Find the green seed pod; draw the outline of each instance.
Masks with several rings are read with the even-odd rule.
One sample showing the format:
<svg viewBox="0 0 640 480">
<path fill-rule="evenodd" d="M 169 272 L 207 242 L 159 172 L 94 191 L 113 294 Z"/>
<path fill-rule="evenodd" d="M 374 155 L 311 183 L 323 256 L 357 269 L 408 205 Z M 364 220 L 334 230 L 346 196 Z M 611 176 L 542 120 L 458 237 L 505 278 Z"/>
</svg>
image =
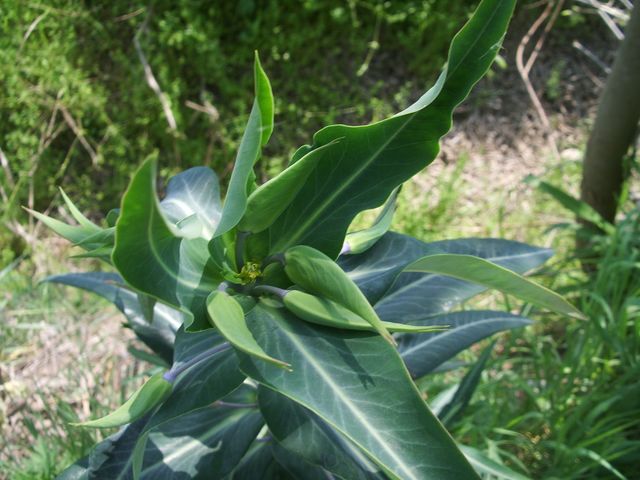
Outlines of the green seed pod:
<svg viewBox="0 0 640 480">
<path fill-rule="evenodd" d="M 291 280 L 308 292 L 331 300 L 345 307 L 360 316 L 365 320 L 390 343 L 395 346 L 395 341 L 363 294 L 357 286 L 335 262 L 323 253 L 309 246 L 300 245 L 292 247 L 285 252 L 285 271 Z"/>
<path fill-rule="evenodd" d="M 372 325 L 364 319 L 350 310 L 333 301 L 296 290 L 285 291 L 281 298 L 285 307 L 301 319 L 309 322 L 331 327 L 353 330 L 375 331 Z M 445 330 L 448 326 L 419 326 L 390 322 L 381 322 L 390 332 L 419 333 L 434 332 Z"/>
<path fill-rule="evenodd" d="M 158 373 L 149 378 L 125 403 L 113 412 L 101 418 L 73 425 L 86 427 L 105 428 L 116 427 L 130 423 L 140 418 L 165 400 L 172 391 L 172 383 L 163 378 L 163 373 Z"/>
</svg>

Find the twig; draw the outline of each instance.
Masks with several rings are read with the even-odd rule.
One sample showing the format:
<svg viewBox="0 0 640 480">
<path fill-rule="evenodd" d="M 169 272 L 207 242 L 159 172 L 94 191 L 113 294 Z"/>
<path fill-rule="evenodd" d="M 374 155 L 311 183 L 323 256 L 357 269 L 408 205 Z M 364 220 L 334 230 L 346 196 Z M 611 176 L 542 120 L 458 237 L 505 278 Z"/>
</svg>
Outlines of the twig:
<svg viewBox="0 0 640 480">
<path fill-rule="evenodd" d="M 202 105 L 189 100 L 185 100 L 185 106 L 191 109 L 205 114 L 209 116 L 212 122 L 218 121 L 219 117 L 219 112 L 214 105 L 207 101 Z"/>
<path fill-rule="evenodd" d="M 2 149 L 0 147 L 0 163 L 5 173 L 5 177 L 9 188 L 15 188 L 15 181 L 12 174 L 7 157 L 5 155 Z"/>
<path fill-rule="evenodd" d="M 18 49 L 18 53 L 22 50 L 26 42 L 39 23 L 48 15 L 49 11 L 48 10 L 38 16 L 30 25 L 25 33 Z"/>
<path fill-rule="evenodd" d="M 559 157 L 559 152 L 553 131 L 548 117 L 529 78 L 529 74 L 541 50 L 547 36 L 554 24 L 561 10 L 564 0 L 559 0 L 556 2 L 549 0 L 545 9 L 533 23 L 520 42 L 516 51 L 516 65 L 519 73 L 538 116 L 543 126 L 547 131 L 550 146 L 556 157 Z M 525 63 L 524 58 L 525 50 L 531 39 L 542 25 L 548 19 L 549 19 L 529 58 Z"/>
<path fill-rule="evenodd" d="M 572 43 L 573 47 L 583 54 L 599 67 L 601 68 L 603 72 L 608 76 L 612 69 L 608 66 L 593 53 L 578 41 L 574 40 Z"/>
<path fill-rule="evenodd" d="M 143 23 L 138 31 L 134 36 L 133 42 L 140 61 L 143 66 L 146 81 L 149 86 L 154 92 L 159 99 L 168 124 L 172 131 L 177 131 L 177 123 L 173 114 L 168 97 L 161 89 L 159 84 L 145 56 L 140 43 L 139 38 L 146 30 L 148 22 L 151 12 L 149 11 Z"/>
<path fill-rule="evenodd" d="M 59 108 L 62 113 L 65 120 L 78 139 L 85 150 L 86 150 L 90 157 L 93 165 L 97 167 L 98 161 L 98 156 L 96 152 L 83 134 L 81 130 L 73 117 L 66 107 L 60 104 Z"/>
</svg>

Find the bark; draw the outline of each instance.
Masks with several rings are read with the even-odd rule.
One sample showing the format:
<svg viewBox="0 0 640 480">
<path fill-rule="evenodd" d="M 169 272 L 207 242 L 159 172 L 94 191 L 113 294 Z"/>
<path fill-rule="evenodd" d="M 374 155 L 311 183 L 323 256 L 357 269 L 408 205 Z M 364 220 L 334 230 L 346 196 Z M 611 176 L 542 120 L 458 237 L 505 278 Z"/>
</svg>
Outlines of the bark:
<svg viewBox="0 0 640 480">
<path fill-rule="evenodd" d="M 581 187 L 581 199 L 590 205 L 608 221 L 614 223 L 618 203 L 618 199 L 624 179 L 624 158 L 635 138 L 640 117 L 640 5 L 635 5 L 625 31 L 625 37 L 620 47 L 600 100 L 596 118 L 587 146 L 583 168 L 583 177 Z"/>
</svg>

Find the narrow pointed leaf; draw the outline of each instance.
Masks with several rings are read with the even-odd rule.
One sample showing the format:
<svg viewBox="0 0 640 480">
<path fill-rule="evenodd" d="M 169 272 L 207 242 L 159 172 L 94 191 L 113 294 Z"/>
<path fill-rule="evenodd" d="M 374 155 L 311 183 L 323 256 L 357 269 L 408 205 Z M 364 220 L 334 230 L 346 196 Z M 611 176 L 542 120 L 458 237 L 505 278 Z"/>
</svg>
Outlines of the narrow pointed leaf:
<svg viewBox="0 0 640 480">
<path fill-rule="evenodd" d="M 26 211 L 58 235 L 75 244 L 81 243 L 95 233 L 95 231 L 86 227 L 69 225 L 58 220 L 25 207 L 22 208 Z"/>
<path fill-rule="evenodd" d="M 411 108 L 394 117 L 366 126 L 331 125 L 314 134 L 312 147 L 307 154 L 320 156 L 316 167 L 287 209 L 270 228 L 271 253 L 282 252 L 292 245 L 307 244 L 334 258 L 339 254 L 349 224 L 359 212 L 380 206 L 395 188 L 432 162 L 439 150 L 438 141 L 450 128 L 452 112 L 489 68 L 499 48 L 515 4 L 515 0 L 483 0 L 471 19 L 453 40 L 449 53 L 447 67 L 433 89 Z M 317 149 L 336 140 L 341 141 L 324 150 Z"/>
<path fill-rule="evenodd" d="M 239 147 L 225 200 L 221 218 L 215 233 L 216 237 L 222 235 L 230 230 L 238 224 L 243 216 L 247 205 L 251 181 L 254 175 L 253 168 L 261 153 L 261 147 L 267 143 L 273 129 L 273 98 L 269 81 L 260 64 L 257 52 L 254 64 L 255 98 L 246 128 Z"/>
<path fill-rule="evenodd" d="M 433 371 L 439 366 L 450 360 L 456 355 L 473 344 L 495 333 L 509 329 L 522 327 L 531 324 L 530 320 L 506 312 L 486 311 L 462 311 L 424 319 L 418 323 L 427 325 L 444 323 L 450 326 L 449 331 L 416 335 L 410 334 L 402 335 L 399 339 L 399 351 L 408 369 L 414 378 L 419 378 Z"/>
<path fill-rule="evenodd" d="M 244 311 L 238 302 L 225 292 L 216 290 L 210 294 L 207 300 L 207 309 L 210 320 L 213 324 L 226 339 L 230 343 L 239 350 L 264 361 L 269 362 L 282 368 L 290 368 L 290 364 L 272 357 L 265 353 L 255 340 L 246 325 Z"/>
<path fill-rule="evenodd" d="M 389 232 L 367 251 L 358 255 L 341 256 L 337 261 L 371 302 L 376 304 L 376 309 L 383 319 L 398 321 L 394 315 L 401 318 L 410 317 L 414 312 L 423 317 L 426 309 L 431 313 L 439 313 L 482 291 L 483 287 L 442 276 L 407 273 L 401 273 L 405 266 L 426 255 L 440 253 L 450 253 L 467 254 L 485 258 L 520 273 L 534 269 L 549 259 L 552 254 L 550 249 L 536 247 L 508 240 L 485 238 L 467 238 L 426 243 L 405 235 Z"/>
<path fill-rule="evenodd" d="M 569 303 L 561 296 L 554 292 L 523 277 L 517 273 L 484 259 L 475 256 L 454 254 L 438 254 L 424 257 L 414 262 L 404 269 L 408 272 L 431 273 L 440 274 L 479 284 L 488 288 L 492 288 L 513 296 L 537 306 L 575 318 L 584 318 L 583 314 Z"/>
<path fill-rule="evenodd" d="M 293 372 L 287 372 L 246 355 L 242 355 L 241 366 L 243 371 L 264 385 L 288 397 L 311 410 L 357 445 L 392 478 L 406 480 L 476 478 L 473 470 L 466 462 L 445 430 L 430 412 L 416 389 L 396 351 L 379 336 L 367 333 L 341 331 L 313 326 L 297 319 L 283 309 L 270 307 L 261 302 L 247 315 L 247 323 L 257 341 L 268 354 L 284 359 L 294 366 Z"/>
<path fill-rule="evenodd" d="M 316 296 L 297 290 L 289 290 L 282 296 L 282 301 L 286 308 L 299 318 L 312 323 L 330 327 L 357 330 L 377 331 L 371 324 L 359 315 L 335 302 L 322 297 Z M 430 325 L 412 325 L 390 322 L 382 322 L 382 326 L 390 332 L 423 333 L 446 330 L 448 326 Z"/>
<path fill-rule="evenodd" d="M 479 474 L 498 480 L 530 480 L 529 477 L 524 476 L 489 458 L 482 452 L 474 448 L 462 445 L 458 445 L 467 459 L 478 473 Z"/>
<path fill-rule="evenodd" d="M 152 376 L 121 406 L 113 412 L 101 418 L 81 423 L 76 425 L 85 427 L 102 428 L 107 428 L 119 426 L 130 423 L 140 418 L 164 401 L 171 392 L 172 388 L 172 384 L 165 380 L 161 372 Z"/>
<path fill-rule="evenodd" d="M 91 221 L 80 211 L 66 194 L 62 188 L 58 188 L 61 194 L 66 205 L 74 219 L 83 227 L 96 231 L 96 232 L 102 229 L 97 225 Z"/>
<path fill-rule="evenodd" d="M 526 181 L 532 184 L 540 190 L 554 198 L 558 203 L 578 217 L 593 224 L 608 234 L 612 234 L 615 230 L 614 226 L 603 218 L 595 209 L 588 204 L 572 196 L 565 191 L 547 182 L 538 179 L 534 177 L 527 177 Z"/>
<path fill-rule="evenodd" d="M 481 376 L 495 344 L 495 341 L 485 348 L 479 359 L 472 366 L 462 379 L 451 400 L 443 407 L 438 416 L 445 426 L 450 430 L 456 420 L 458 419 L 469 404 L 480 380 Z"/>
</svg>

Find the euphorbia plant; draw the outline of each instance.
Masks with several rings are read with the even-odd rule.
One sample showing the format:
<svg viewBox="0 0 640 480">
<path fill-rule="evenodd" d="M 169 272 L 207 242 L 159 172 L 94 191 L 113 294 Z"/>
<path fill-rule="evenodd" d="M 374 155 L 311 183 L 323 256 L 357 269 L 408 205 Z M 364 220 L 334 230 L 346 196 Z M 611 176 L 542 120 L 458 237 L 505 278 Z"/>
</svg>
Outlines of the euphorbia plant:
<svg viewBox="0 0 640 480">
<path fill-rule="evenodd" d="M 413 105 L 385 121 L 363 126 L 330 125 L 315 134 L 312 144 L 300 147 L 285 170 L 264 185 L 256 186 L 253 168 L 273 130 L 273 103 L 270 84 L 256 56 L 255 69 L 255 99 L 223 204 L 220 200 L 217 178 L 209 168 L 195 167 L 170 179 L 162 202 L 156 197 L 156 160 L 148 158 L 135 174 L 118 210 L 110 212 L 104 229 L 88 220 L 64 197 L 78 225 L 73 227 L 36 213 L 41 220 L 93 256 L 112 264 L 118 272 L 60 275 L 49 280 L 89 289 L 113 301 L 126 314 L 131 328 L 168 366 L 154 375 L 119 409 L 105 417 L 84 423 L 85 427 L 127 426 L 97 446 L 93 453 L 63 473 L 64 478 L 174 478 L 178 475 L 206 478 L 466 479 L 478 476 L 421 396 L 413 380 L 430 373 L 469 345 L 498 331 L 527 324 L 527 319 L 501 311 L 450 311 L 457 304 L 491 287 L 539 306 L 573 316 L 580 314 L 559 296 L 519 275 L 545 262 L 550 251 L 510 241 L 493 239 L 466 239 L 425 243 L 388 230 L 399 186 L 435 159 L 440 138 L 450 129 L 452 112 L 489 68 L 499 48 L 514 6 L 514 0 L 484 0 L 451 45 L 448 61 L 436 84 Z M 372 227 L 350 233 L 349 226 L 359 212 L 385 205 Z M 442 411 L 451 411 L 456 395 Z M 484 467 L 470 456 L 477 470 Z"/>
</svg>

